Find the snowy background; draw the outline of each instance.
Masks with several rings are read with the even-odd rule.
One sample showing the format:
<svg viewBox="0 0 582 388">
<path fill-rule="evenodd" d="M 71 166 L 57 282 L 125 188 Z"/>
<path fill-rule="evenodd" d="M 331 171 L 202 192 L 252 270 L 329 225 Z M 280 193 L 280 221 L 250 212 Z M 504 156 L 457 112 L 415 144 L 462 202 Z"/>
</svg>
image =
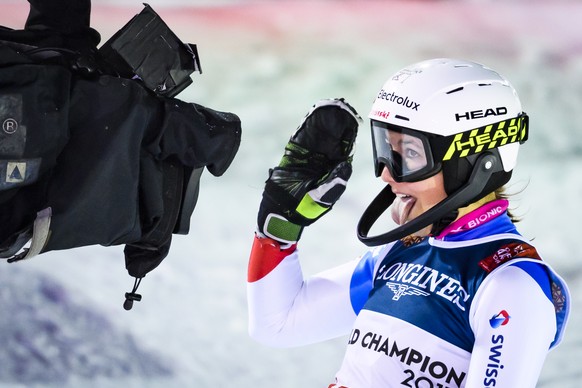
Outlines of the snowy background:
<svg viewBox="0 0 582 388">
<path fill-rule="evenodd" d="M 257 210 L 267 169 L 278 162 L 285 142 L 313 102 L 326 97 L 344 97 L 365 117 L 373 98 L 388 76 L 407 64 L 433 57 L 459 57 L 485 63 L 511 79 L 531 120 L 531 139 L 523 146 L 511 186 L 514 211 L 524 219 L 519 227 L 551 265 L 568 280 L 573 296 L 573 313 L 563 344 L 548 356 L 538 387 L 582 387 L 581 301 L 582 289 L 579 227 L 582 216 L 582 135 L 582 34 L 580 28 L 582 4 L 574 1 L 285 1 L 256 2 L 239 1 L 151 0 L 150 4 L 184 41 L 198 44 L 204 74 L 194 74 L 194 84 L 178 97 L 217 109 L 238 113 L 243 122 L 242 146 L 231 168 L 220 179 L 205 173 L 189 236 L 175 236 L 170 256 L 143 281 L 139 291 L 144 297 L 129 313 L 122 308 L 125 293 L 134 284 L 125 271 L 121 247 L 90 247 L 64 252 L 52 252 L 18 264 L 0 263 L 0 387 L 327 387 L 339 365 L 347 338 L 295 349 L 270 349 L 251 341 L 247 334 L 245 276 Z M 364 208 L 383 185 L 373 176 L 368 127 L 363 124 L 358 140 L 353 178 L 335 210 L 305 232 L 300 245 L 306 275 L 355 258 L 366 249 L 355 236 L 355 226 Z M 103 42 L 143 7 L 140 0 L 94 0 L 92 25 L 101 32 Z M 0 0 L 0 25 L 21 28 L 28 12 L 27 2 Z"/>
</svg>

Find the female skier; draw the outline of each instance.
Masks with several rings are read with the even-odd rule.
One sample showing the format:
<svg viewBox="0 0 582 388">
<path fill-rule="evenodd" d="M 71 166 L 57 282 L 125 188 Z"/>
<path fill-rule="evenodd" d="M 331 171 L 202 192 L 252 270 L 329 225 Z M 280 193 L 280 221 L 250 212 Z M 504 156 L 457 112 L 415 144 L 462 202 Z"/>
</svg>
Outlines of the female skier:
<svg viewBox="0 0 582 388">
<path fill-rule="evenodd" d="M 357 259 L 304 280 L 296 247 L 303 228 L 323 216 L 341 196 L 351 172 L 351 153 L 360 117 L 343 99 L 322 101 L 313 107 L 287 145 L 280 164 L 270 171 L 259 210 L 257 231 L 250 258 L 248 276 L 249 331 L 252 337 L 271 346 L 298 346 L 349 334 L 344 360 L 329 387 L 534 387 L 548 351 L 560 342 L 569 312 L 569 292 L 563 280 L 542 260 L 534 247 L 516 229 L 502 187 L 511 177 L 520 144 L 528 140 L 528 118 L 513 87 L 503 76 L 480 64 L 452 59 L 434 59 L 411 65 L 392 76 L 377 95 L 370 114 L 376 175 L 388 184 L 365 211 L 358 226 L 359 239 L 372 248 Z M 369 235 L 372 225 L 389 208 L 398 227 L 381 235 Z"/>
</svg>

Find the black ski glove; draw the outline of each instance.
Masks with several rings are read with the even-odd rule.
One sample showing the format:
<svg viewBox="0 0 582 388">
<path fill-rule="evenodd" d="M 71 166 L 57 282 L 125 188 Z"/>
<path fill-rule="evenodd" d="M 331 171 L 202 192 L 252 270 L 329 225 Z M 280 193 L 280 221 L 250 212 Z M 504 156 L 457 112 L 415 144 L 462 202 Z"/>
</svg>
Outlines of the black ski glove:
<svg viewBox="0 0 582 388">
<path fill-rule="evenodd" d="M 352 153 L 359 123 L 362 121 L 355 109 L 342 99 L 331 99 L 318 101 L 308 113 L 285 147 L 285 153 L 278 166 L 270 169 L 258 215 L 258 233 L 286 244 L 297 242 L 304 227 L 310 225 L 330 210 L 333 205 L 344 192 L 352 171 Z"/>
</svg>

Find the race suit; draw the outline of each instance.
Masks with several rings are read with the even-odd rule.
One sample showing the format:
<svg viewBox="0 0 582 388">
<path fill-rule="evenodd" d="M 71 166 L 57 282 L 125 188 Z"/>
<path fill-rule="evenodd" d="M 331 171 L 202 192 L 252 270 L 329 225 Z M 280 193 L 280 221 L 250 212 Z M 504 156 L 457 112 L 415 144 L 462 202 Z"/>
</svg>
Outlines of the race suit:
<svg viewBox="0 0 582 388">
<path fill-rule="evenodd" d="M 330 387 L 362 388 L 367 387 L 471 387 L 534 387 L 548 351 L 560 342 L 569 313 L 569 291 L 563 280 L 540 258 L 535 249 L 517 231 L 506 211 L 507 201 L 498 199 L 458 219 L 439 235 L 413 241 L 399 241 L 372 249 L 356 260 L 308 278 L 303 278 L 296 246 L 281 251 L 273 240 L 256 238 L 249 265 L 248 282 L 249 330 L 252 337 L 268 345 L 282 347 L 308 344 L 348 334 L 345 358 Z"/>
</svg>

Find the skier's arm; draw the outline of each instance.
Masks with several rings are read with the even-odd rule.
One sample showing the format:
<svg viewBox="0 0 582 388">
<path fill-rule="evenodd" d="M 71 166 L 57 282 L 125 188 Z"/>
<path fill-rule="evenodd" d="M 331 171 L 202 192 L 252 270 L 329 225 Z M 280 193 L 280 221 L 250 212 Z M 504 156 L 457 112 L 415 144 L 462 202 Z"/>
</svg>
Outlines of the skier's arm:
<svg viewBox="0 0 582 388">
<path fill-rule="evenodd" d="M 342 99 L 321 100 L 313 106 L 286 145 L 284 154 L 278 166 L 270 168 L 257 218 L 257 231 L 249 264 L 249 316 L 250 332 L 252 336 L 272 345 L 287 346 L 303 344 L 336 336 L 344 332 L 344 322 L 353 319 L 354 314 L 349 301 L 349 283 L 354 264 L 304 281 L 296 251 L 296 245 L 304 228 L 320 218 L 329 211 L 344 191 L 352 171 L 351 164 L 353 147 L 360 119 L 354 109 Z"/>
<path fill-rule="evenodd" d="M 255 238 L 249 266 L 248 287 L 249 330 L 251 337 L 267 345 L 280 347 L 304 345 L 340 336 L 348 333 L 356 316 L 351 299 L 352 293 L 359 291 L 350 287 L 358 261 L 353 261 L 304 279 L 299 260 L 298 252 L 294 246 L 286 250 L 281 250 L 276 242 L 267 238 Z"/>
<path fill-rule="evenodd" d="M 473 305 L 474 311 L 471 322 L 475 336 L 475 344 L 472 355 L 466 388 L 481 387 L 515 387 L 526 388 L 535 386 L 548 351 L 556 335 L 557 328 L 555 311 L 550 292 L 550 282 L 541 264 L 528 262 L 524 265 L 510 265 L 500 269 L 488 277 L 477 295 Z"/>
</svg>

